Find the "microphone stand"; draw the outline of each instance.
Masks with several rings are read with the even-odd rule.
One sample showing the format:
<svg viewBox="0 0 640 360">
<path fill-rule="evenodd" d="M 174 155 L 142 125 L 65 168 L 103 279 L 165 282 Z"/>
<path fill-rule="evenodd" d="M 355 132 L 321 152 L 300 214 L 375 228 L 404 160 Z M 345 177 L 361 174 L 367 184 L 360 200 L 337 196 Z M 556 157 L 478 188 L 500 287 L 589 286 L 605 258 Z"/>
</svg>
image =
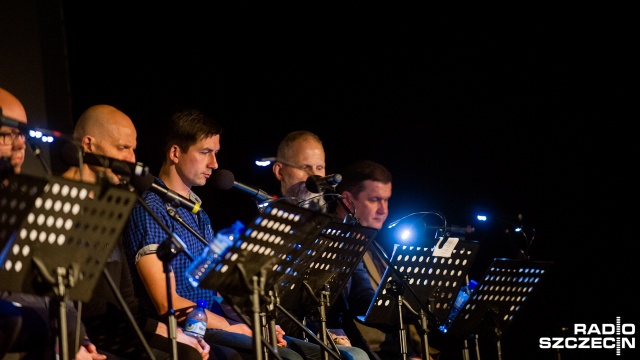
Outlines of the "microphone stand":
<svg viewBox="0 0 640 360">
<path fill-rule="evenodd" d="M 401 282 L 398 287 L 391 289 L 393 292 L 398 294 L 398 308 L 400 323 L 399 331 L 401 352 L 403 360 L 407 360 L 407 353 L 406 330 L 402 319 L 403 315 L 402 313 L 403 306 L 419 318 L 421 338 L 421 351 L 424 357 L 428 357 L 429 355 L 428 349 L 429 349 L 427 333 L 428 333 L 428 316 L 432 316 L 430 305 L 426 310 L 419 297 L 411 287 L 405 285 L 405 282 L 401 274 L 392 264 L 381 245 L 374 239 L 372 242 L 374 246 L 373 249 L 381 259 L 388 264 L 388 267 Z M 408 290 L 412 297 L 416 300 L 420 307 L 419 311 L 414 310 L 403 297 L 404 290 Z M 394 286 L 396 284 L 391 284 L 390 286 Z"/>
<path fill-rule="evenodd" d="M 170 262 L 182 252 L 192 261 L 194 259 L 187 249 L 185 244 L 162 222 L 145 201 L 139 197 L 139 202 L 164 231 L 169 235 L 158 247 L 156 254 L 163 263 L 163 269 L 166 276 L 167 299 L 168 305 L 168 320 L 169 334 L 172 344 L 172 360 L 178 360 L 177 345 L 177 323 L 172 303 L 170 275 L 171 271 Z"/>
<path fill-rule="evenodd" d="M 210 245 L 208 241 L 204 238 L 196 231 L 184 221 L 184 220 L 177 212 L 177 211 L 170 203 L 165 204 L 168 215 L 171 217 L 184 227 L 192 234 L 201 242 L 205 245 L 208 246 Z"/>
<path fill-rule="evenodd" d="M 346 213 L 346 214 L 343 220 L 343 223 L 348 223 L 352 225 L 356 225 L 359 224 L 359 220 L 356 218 L 355 214 L 355 210 L 353 212 L 342 200 L 346 200 L 350 202 L 354 208 L 355 209 L 355 205 L 353 203 L 350 199 L 346 199 L 340 195 L 338 195 L 339 199 L 338 198 L 338 203 L 345 209 Z M 386 259 L 386 255 L 385 253 L 385 257 Z"/>
<path fill-rule="evenodd" d="M 42 155 L 42 150 L 35 144 L 36 140 L 31 140 L 35 138 L 31 138 L 27 140 L 29 147 L 31 151 L 38 160 L 42 166 L 47 175 L 50 176 L 52 175 L 52 172 L 46 161 Z"/>
</svg>

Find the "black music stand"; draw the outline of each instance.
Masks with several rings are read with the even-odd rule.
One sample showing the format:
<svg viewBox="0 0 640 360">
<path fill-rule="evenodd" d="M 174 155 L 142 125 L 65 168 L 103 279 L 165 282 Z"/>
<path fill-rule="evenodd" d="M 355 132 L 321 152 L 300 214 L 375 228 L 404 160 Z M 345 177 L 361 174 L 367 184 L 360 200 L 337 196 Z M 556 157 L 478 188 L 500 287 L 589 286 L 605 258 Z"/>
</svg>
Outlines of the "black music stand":
<svg viewBox="0 0 640 360">
<path fill-rule="evenodd" d="M 107 259 L 114 247 L 136 199 L 136 194 L 122 189 L 78 182 L 57 177 L 41 178 L 24 175 L 12 175 L 3 180 L 0 190 L 0 287 L 5 290 L 48 296 L 59 306 L 59 319 L 51 318 L 59 334 L 60 359 L 68 359 L 66 312 L 66 300 L 89 301 Z"/>
<path fill-rule="evenodd" d="M 378 230 L 373 228 L 344 223 L 330 222 L 321 232 L 314 241 L 313 252 L 309 252 L 309 257 L 300 259 L 295 272 L 289 272 L 279 279 L 275 289 L 279 300 L 278 309 L 294 321 L 296 317 L 305 317 L 317 310 L 321 323 L 320 331 L 321 337 L 320 342 L 327 343 L 326 311 L 338 298 L 351 275 L 376 236 Z M 295 321 L 309 336 L 316 336 L 300 323 Z M 289 310 L 296 315 L 289 315 Z"/>
<path fill-rule="evenodd" d="M 280 304 L 287 309 L 292 309 L 304 316 L 316 309 L 316 303 L 306 301 L 309 295 L 318 295 L 328 287 L 329 293 L 329 303 L 333 304 L 340 295 L 343 288 L 372 242 L 378 230 L 373 228 L 336 222 L 330 222 L 321 232 L 314 241 L 314 251 L 310 257 L 303 259 L 298 263 L 302 265 L 299 273 L 293 274 L 289 273 L 279 279 L 275 289 L 279 294 Z M 307 290 L 311 290 L 313 294 L 308 294 Z"/>
<path fill-rule="evenodd" d="M 403 318 L 405 314 L 403 307 L 404 305 L 416 315 L 418 311 L 422 314 L 420 321 L 423 349 L 428 355 L 427 324 L 427 316 L 437 325 L 446 320 L 460 287 L 465 281 L 466 275 L 477 254 L 478 246 L 477 242 L 460 240 L 456 238 L 444 238 L 440 237 L 436 245 L 429 247 L 421 247 L 402 245 L 396 245 L 388 266 L 382 278 L 373 300 L 365 316 L 358 319 L 366 325 L 385 327 L 398 324 L 402 353 L 406 354 L 405 332 Z M 404 290 L 409 290 L 410 296 L 404 296 Z"/>
<path fill-rule="evenodd" d="M 468 300 L 458 314 L 446 333 L 460 337 L 468 337 L 477 333 L 482 324 L 492 327 L 496 336 L 496 346 L 498 357 L 501 358 L 501 350 L 500 337 L 508 327 L 512 324 L 517 313 L 521 311 L 526 302 L 532 294 L 540 285 L 552 267 L 553 262 L 543 261 L 500 259 L 494 259 Z"/>
<path fill-rule="evenodd" d="M 239 238 L 221 254 L 219 261 L 211 265 L 212 269 L 196 280 L 200 281 L 199 286 L 216 291 L 240 313 L 249 310 L 253 315 L 251 322 L 254 333 L 254 343 L 257 360 L 263 359 L 263 344 L 270 351 L 276 354 L 275 346 L 270 346 L 262 341 L 260 314 L 263 310 L 263 302 L 272 302 L 266 291 L 272 289 L 278 279 L 287 274 L 296 272 L 301 260 L 313 253 L 315 239 L 317 235 L 332 218 L 328 215 L 299 207 L 286 201 L 278 200 L 268 204 L 247 226 Z M 275 334 L 271 334 L 272 343 L 275 344 Z"/>
</svg>

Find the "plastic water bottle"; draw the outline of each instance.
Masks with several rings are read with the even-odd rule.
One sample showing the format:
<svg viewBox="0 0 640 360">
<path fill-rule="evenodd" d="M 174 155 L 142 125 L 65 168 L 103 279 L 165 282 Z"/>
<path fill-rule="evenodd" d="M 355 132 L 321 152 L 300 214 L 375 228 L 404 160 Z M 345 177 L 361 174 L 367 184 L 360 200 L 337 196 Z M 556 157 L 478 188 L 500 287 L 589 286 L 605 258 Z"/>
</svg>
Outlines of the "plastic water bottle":
<svg viewBox="0 0 640 360">
<path fill-rule="evenodd" d="M 208 319 L 206 311 L 207 304 L 205 300 L 198 300 L 197 305 L 187 316 L 185 323 L 184 333 L 188 335 L 192 336 L 196 338 L 203 338 L 207 327 L 207 323 Z"/>
<path fill-rule="evenodd" d="M 190 264 L 187 269 L 186 274 L 189 281 L 194 287 L 198 287 L 202 279 L 206 277 L 211 270 L 219 261 L 220 257 L 229 246 L 232 246 L 235 241 L 244 229 L 244 224 L 237 219 L 230 227 L 219 230 L 209 245 L 209 246 L 204 249 L 203 253 Z"/>
<path fill-rule="evenodd" d="M 457 296 L 449 315 L 444 324 L 439 327 L 441 332 L 446 333 L 454 321 L 461 309 L 462 309 L 469 298 L 472 292 L 477 286 L 477 281 L 471 279 L 468 284 L 469 285 L 462 286 Z"/>
</svg>

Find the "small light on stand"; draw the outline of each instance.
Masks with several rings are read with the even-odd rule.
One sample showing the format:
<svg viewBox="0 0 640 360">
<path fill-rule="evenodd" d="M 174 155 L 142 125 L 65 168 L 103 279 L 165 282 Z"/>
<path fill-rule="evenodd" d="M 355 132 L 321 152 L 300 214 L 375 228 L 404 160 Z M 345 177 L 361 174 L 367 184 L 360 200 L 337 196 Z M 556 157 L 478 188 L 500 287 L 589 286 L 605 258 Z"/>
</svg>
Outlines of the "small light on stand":
<svg viewBox="0 0 640 360">
<path fill-rule="evenodd" d="M 51 143 L 54 141 L 54 137 L 49 135 L 50 136 L 45 135 L 40 131 L 36 129 L 31 129 L 28 131 L 28 135 L 32 138 L 39 139 L 43 142 L 46 143 Z"/>
<path fill-rule="evenodd" d="M 264 157 L 266 158 L 261 158 L 255 161 L 255 164 L 258 166 L 265 167 L 270 165 L 275 162 L 279 162 L 285 165 L 302 170 L 307 171 L 308 173 L 308 171 L 304 166 L 298 165 L 279 159 L 275 157 Z"/>
<path fill-rule="evenodd" d="M 277 160 L 276 159 L 275 157 L 268 157 L 266 158 L 262 158 L 255 161 L 255 164 L 258 166 L 265 167 L 270 165 Z"/>
<path fill-rule="evenodd" d="M 438 226 L 437 229 L 446 228 L 446 219 L 443 214 L 433 211 L 427 212 L 418 212 L 412 213 L 392 222 L 388 226 L 389 229 L 398 226 L 398 229 L 394 231 L 395 235 L 395 238 L 406 244 L 412 244 L 419 240 L 418 237 L 426 228 L 428 228 L 424 221 L 419 221 L 427 215 L 437 215 L 442 221 L 442 226 Z M 438 230 L 433 237 L 438 238 Z M 416 220 L 415 216 L 417 215 L 421 215 Z M 405 220 L 412 217 L 411 221 Z"/>
</svg>

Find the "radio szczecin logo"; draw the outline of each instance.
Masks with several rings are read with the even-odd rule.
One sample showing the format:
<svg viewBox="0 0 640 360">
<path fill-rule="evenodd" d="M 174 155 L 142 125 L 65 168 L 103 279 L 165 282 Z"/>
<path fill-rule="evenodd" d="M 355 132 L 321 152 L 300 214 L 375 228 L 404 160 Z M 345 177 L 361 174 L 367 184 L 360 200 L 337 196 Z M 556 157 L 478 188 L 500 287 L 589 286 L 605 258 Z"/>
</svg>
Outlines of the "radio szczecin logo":
<svg viewBox="0 0 640 360">
<path fill-rule="evenodd" d="M 621 355 L 623 349 L 635 349 L 635 324 L 623 324 L 620 317 L 616 317 L 616 324 L 574 324 L 574 337 L 542 337 L 539 341 L 539 347 L 542 349 L 615 349 L 617 357 Z"/>
</svg>

